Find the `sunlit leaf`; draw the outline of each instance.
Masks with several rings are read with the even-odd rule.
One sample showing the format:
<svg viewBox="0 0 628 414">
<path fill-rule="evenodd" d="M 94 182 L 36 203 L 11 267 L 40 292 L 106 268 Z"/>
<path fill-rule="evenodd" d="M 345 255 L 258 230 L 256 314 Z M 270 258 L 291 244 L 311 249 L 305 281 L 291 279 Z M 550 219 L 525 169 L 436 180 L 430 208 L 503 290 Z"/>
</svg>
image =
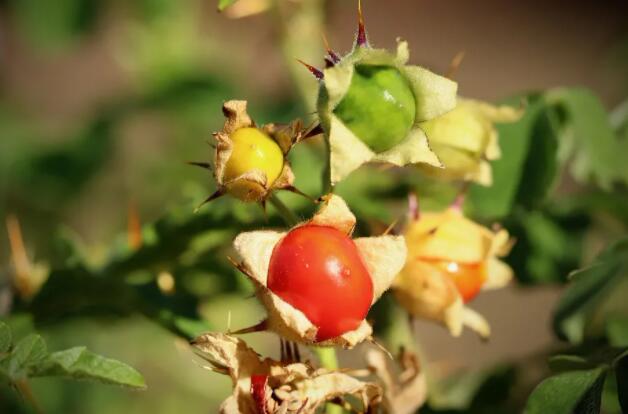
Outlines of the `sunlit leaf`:
<svg viewBox="0 0 628 414">
<path fill-rule="evenodd" d="M 44 340 L 38 335 L 32 334 L 25 337 L 18 342 L 17 343 L 9 358 L 5 360 L 9 377 L 13 380 L 23 378 L 28 376 L 28 372 L 29 366 L 42 362 L 48 354 Z"/>
<path fill-rule="evenodd" d="M 88 351 L 85 347 L 76 347 L 66 350 L 52 353 L 41 363 L 32 367 L 29 373 L 31 377 L 53 376 L 64 377 L 75 379 L 85 379 L 97 381 L 110 384 L 121 385 L 136 388 L 145 388 L 145 383 L 141 374 L 133 368 L 123 363 L 116 360 L 106 358 Z"/>
</svg>

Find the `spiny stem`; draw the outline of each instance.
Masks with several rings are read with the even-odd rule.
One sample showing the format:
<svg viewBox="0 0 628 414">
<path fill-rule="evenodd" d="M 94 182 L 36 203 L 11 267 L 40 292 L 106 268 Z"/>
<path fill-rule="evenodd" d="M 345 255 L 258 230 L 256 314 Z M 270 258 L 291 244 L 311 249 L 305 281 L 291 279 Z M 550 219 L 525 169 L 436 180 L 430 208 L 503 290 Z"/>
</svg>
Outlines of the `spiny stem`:
<svg viewBox="0 0 628 414">
<path fill-rule="evenodd" d="M 286 225 L 290 227 L 294 226 L 300 222 L 299 218 L 279 199 L 276 194 L 272 194 L 268 200 L 275 208 L 279 214 L 283 219 L 285 221 Z"/>
</svg>

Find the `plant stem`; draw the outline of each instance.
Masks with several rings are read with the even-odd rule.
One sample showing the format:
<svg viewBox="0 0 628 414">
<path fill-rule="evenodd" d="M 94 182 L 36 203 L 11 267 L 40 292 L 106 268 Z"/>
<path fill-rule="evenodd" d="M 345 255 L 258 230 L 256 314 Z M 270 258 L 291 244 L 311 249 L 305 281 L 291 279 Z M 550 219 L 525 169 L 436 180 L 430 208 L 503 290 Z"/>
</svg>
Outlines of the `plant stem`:
<svg viewBox="0 0 628 414">
<path fill-rule="evenodd" d="M 331 370 L 338 369 L 338 362 L 336 353 L 334 347 L 314 347 L 313 350 L 319 360 L 320 365 L 325 368 Z"/>
<path fill-rule="evenodd" d="M 337 370 L 339 366 L 336 353 L 335 348 L 331 347 L 314 347 L 313 350 L 319 360 L 320 366 L 329 370 Z M 342 414 L 345 412 L 341 406 L 331 403 L 327 403 L 325 407 L 325 414 Z"/>
<path fill-rule="evenodd" d="M 274 192 L 269 198 L 270 203 L 275 207 L 278 213 L 283 219 L 288 227 L 291 227 L 299 223 L 300 221 L 298 217 L 277 197 Z"/>
</svg>

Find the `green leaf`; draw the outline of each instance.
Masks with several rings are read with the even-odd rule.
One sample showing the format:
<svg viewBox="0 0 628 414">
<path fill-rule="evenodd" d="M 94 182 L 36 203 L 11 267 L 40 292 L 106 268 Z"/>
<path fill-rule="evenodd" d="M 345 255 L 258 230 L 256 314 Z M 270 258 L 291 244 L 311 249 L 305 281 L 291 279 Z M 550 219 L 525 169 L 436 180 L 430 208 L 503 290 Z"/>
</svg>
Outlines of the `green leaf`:
<svg viewBox="0 0 628 414">
<path fill-rule="evenodd" d="M 600 304 L 608 300 L 609 294 L 614 293 L 613 289 L 621 279 L 628 276 L 628 237 L 617 242 L 604 251 L 591 266 L 574 272 L 571 276 L 572 282 L 561 298 L 554 314 L 553 323 L 554 330 L 561 339 L 565 339 L 573 343 L 580 343 L 584 338 L 587 325 Z"/>
<path fill-rule="evenodd" d="M 8 325 L 0 320 L 0 354 L 8 352 L 10 350 L 12 343 L 12 336 L 11 331 Z"/>
<path fill-rule="evenodd" d="M 474 185 L 471 189 L 469 196 L 472 206 L 474 215 L 493 219 L 507 216 L 517 201 L 518 197 L 528 204 L 540 202 L 552 181 L 556 170 L 555 162 L 556 156 L 555 132 L 545 111 L 548 109 L 542 97 L 532 95 L 528 99 L 528 105 L 522 118 L 517 123 L 497 124 L 496 128 L 498 132 L 502 156 L 491 163 L 493 174 L 493 185 L 489 187 Z M 512 99 L 505 104 L 517 105 L 520 99 Z"/>
<path fill-rule="evenodd" d="M 549 363 L 550 369 L 554 372 L 560 372 L 589 369 L 595 368 L 595 364 L 590 362 L 585 358 L 581 356 L 577 355 L 557 355 L 549 358 Z"/>
<path fill-rule="evenodd" d="M 237 0 L 219 0 L 218 3 L 218 10 L 222 12 L 224 10 L 237 2 Z"/>
<path fill-rule="evenodd" d="M 77 379 L 84 379 L 98 381 L 103 383 L 119 385 L 135 388 L 145 388 L 145 383 L 141 374 L 133 368 L 117 360 L 109 359 L 91 352 L 84 347 L 76 347 L 67 350 L 51 353 L 45 361 L 31 368 L 30 377 L 56 376 Z"/>
<path fill-rule="evenodd" d="M 628 315 L 622 316 L 614 316 L 610 317 L 606 323 L 606 335 L 608 339 L 610 345 L 616 347 L 628 347 Z"/>
<path fill-rule="evenodd" d="M 531 130 L 529 146 L 530 150 L 525 161 L 516 197 L 517 203 L 528 208 L 533 208 L 542 203 L 553 184 L 559 167 L 557 153 L 559 144 L 558 143 L 559 122 L 553 108 L 546 107 L 538 115 Z"/>
<path fill-rule="evenodd" d="M 601 401 L 601 395 L 607 369 L 601 368 L 589 370 L 570 371 L 547 378 L 534 389 L 527 402 L 524 414 L 590 414 L 599 413 Z"/>
<path fill-rule="evenodd" d="M 628 352 L 626 352 L 616 361 L 614 366 L 615 370 L 616 379 L 618 392 L 618 399 L 623 412 L 628 413 Z"/>
<path fill-rule="evenodd" d="M 10 356 L 6 361 L 8 376 L 13 380 L 28 377 L 28 367 L 41 362 L 46 358 L 48 354 L 45 343 L 41 336 L 35 334 L 31 334 L 20 340 L 16 345 Z"/>
<path fill-rule="evenodd" d="M 615 182 L 628 183 L 628 171 L 625 167 L 625 157 L 628 152 L 628 140 L 619 138 L 613 128 L 606 110 L 599 99 L 592 93 L 585 89 L 557 89 L 547 93 L 547 100 L 564 111 L 566 118 L 566 132 L 561 140 L 560 154 L 563 160 L 570 160 L 570 172 L 578 181 L 587 183 L 593 181 L 605 189 L 610 189 Z"/>
<path fill-rule="evenodd" d="M 590 224 L 590 220 L 586 213 L 578 211 L 557 211 L 549 206 L 531 211 L 518 210 L 502 223 L 517 242 L 505 260 L 516 270 L 515 275 L 520 282 L 529 284 L 548 283 L 565 283 L 569 272 L 580 265 L 583 248 L 583 237 Z"/>
</svg>

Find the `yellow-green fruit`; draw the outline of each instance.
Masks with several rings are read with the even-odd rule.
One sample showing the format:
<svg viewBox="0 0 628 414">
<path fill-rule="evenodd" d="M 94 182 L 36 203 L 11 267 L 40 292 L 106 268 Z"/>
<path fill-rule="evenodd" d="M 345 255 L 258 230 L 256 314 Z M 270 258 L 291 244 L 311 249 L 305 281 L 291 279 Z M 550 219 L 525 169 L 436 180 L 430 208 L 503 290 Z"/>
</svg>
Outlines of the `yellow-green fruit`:
<svg viewBox="0 0 628 414">
<path fill-rule="evenodd" d="M 229 136 L 232 142 L 232 152 L 225 166 L 223 174 L 223 182 L 227 183 L 228 191 L 239 198 L 248 199 L 247 194 L 256 189 L 258 185 L 244 180 L 228 184 L 231 181 L 248 172 L 257 171 L 266 174 L 266 188 L 269 188 L 280 175 L 284 164 L 283 152 L 277 143 L 267 135 L 257 128 L 248 127 L 238 129 Z"/>
<path fill-rule="evenodd" d="M 445 169 L 432 171 L 438 175 L 454 177 L 462 177 L 466 174 L 472 173 L 478 169 L 480 160 L 487 148 L 491 137 L 492 125 L 471 105 L 461 101 L 456 108 L 448 113 L 432 120 L 421 123 L 421 127 L 429 138 L 432 149 L 444 165 Z"/>
<path fill-rule="evenodd" d="M 350 86 L 345 95 L 334 111 L 337 117 L 360 139 L 372 150 L 377 153 L 385 151 L 400 143 L 408 134 L 414 123 L 416 112 L 416 104 L 414 95 L 407 81 L 396 67 L 367 65 L 357 65 L 353 74 Z"/>
</svg>

